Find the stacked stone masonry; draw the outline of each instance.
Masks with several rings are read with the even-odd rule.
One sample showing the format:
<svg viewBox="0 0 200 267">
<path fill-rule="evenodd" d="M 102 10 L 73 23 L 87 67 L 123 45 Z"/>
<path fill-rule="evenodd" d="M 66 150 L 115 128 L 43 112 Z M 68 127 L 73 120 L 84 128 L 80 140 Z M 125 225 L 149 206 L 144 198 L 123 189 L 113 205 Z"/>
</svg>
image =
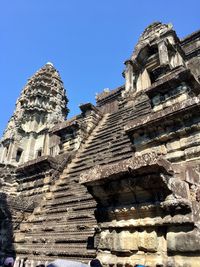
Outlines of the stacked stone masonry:
<svg viewBox="0 0 200 267">
<path fill-rule="evenodd" d="M 13 255 L 19 265 L 26 258 L 25 266 L 35 266 L 39 263 L 47 263 L 57 258 L 77 260 L 87 262 L 94 257 L 98 257 L 104 266 L 126 267 L 141 264 L 152 266 L 200 266 L 200 32 L 198 31 L 180 40 L 170 24 L 157 22 L 148 26 L 141 36 L 130 58 L 126 60 L 124 74 L 125 84 L 111 91 L 107 90 L 96 96 L 96 106 L 89 103 L 80 105 L 80 114 L 69 120 L 65 120 L 68 113 L 66 93 L 59 74 L 52 63 L 48 63 L 29 79 L 16 104 L 16 109 L 8 124 L 0 143 L 0 258 Z"/>
</svg>

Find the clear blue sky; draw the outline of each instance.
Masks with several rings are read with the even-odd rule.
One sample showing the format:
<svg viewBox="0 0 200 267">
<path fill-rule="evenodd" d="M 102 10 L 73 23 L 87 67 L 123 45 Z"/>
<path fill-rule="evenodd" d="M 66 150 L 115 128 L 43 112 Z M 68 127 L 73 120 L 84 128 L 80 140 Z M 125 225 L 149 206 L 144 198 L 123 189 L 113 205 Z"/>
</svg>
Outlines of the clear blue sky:
<svg viewBox="0 0 200 267">
<path fill-rule="evenodd" d="M 27 80 L 31 76 L 48 61 L 52 61 L 60 73 L 69 97 L 70 117 L 79 112 L 78 104 L 88 102 L 95 103 L 95 93 L 100 92 L 105 88 L 114 88 L 124 83 L 121 73 L 124 67 L 123 62 L 130 56 L 139 36 L 147 25 L 155 21 L 161 21 L 165 23 L 172 22 L 180 38 L 185 36 L 200 28 L 200 0 L 81 0 L 0 0 L 0 31 L 1 35 L 0 50 L 0 136 L 14 110 L 15 102 Z"/>
</svg>

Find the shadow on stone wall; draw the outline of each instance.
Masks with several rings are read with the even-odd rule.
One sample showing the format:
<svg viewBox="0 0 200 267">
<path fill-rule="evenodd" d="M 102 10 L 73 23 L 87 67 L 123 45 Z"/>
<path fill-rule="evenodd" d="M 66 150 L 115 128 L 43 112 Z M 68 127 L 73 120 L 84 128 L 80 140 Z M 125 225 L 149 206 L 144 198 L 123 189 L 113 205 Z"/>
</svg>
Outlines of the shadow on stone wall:
<svg viewBox="0 0 200 267">
<path fill-rule="evenodd" d="M 13 243 L 13 216 L 12 212 L 10 208 L 9 202 L 7 194 L 4 193 L 0 193 L 0 258 L 1 262 L 7 257 L 11 256 L 11 257 L 15 258 L 16 255 Z"/>
</svg>

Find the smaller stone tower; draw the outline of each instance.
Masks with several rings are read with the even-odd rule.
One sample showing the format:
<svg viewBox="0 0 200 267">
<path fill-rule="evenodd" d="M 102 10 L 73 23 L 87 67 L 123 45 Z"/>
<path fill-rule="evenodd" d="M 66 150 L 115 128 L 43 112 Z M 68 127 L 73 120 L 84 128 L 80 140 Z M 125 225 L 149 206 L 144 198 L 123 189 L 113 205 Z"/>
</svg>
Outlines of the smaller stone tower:
<svg viewBox="0 0 200 267">
<path fill-rule="evenodd" d="M 15 165 L 17 165 L 44 155 L 50 155 L 49 146 L 49 129 L 57 123 L 64 121 L 68 113 L 67 104 L 68 100 L 65 94 L 65 90 L 58 71 L 55 69 L 52 63 L 48 62 L 45 66 L 40 69 L 29 79 L 20 96 L 16 103 L 16 108 L 13 115 L 9 121 L 0 144 L 0 163 Z"/>
<path fill-rule="evenodd" d="M 162 78 L 165 74 L 170 73 L 171 70 L 176 68 L 180 66 L 185 66 L 185 54 L 181 46 L 180 41 L 176 33 L 173 29 L 171 24 L 163 24 L 159 22 L 154 22 L 145 29 L 138 42 L 130 59 L 125 61 L 126 69 L 124 73 L 125 79 L 125 96 L 128 92 L 128 95 L 134 94 L 136 92 L 142 91 L 151 86 L 155 82 Z"/>
</svg>

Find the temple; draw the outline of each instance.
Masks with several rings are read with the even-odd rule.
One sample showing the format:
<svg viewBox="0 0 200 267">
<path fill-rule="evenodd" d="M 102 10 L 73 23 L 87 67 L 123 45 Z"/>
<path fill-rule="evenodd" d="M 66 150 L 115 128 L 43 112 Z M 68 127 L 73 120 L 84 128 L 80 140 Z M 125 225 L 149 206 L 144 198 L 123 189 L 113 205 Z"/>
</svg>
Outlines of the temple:
<svg viewBox="0 0 200 267">
<path fill-rule="evenodd" d="M 123 72 L 124 85 L 112 90 L 105 90 L 96 96 L 96 106 L 90 103 L 80 104 L 80 114 L 67 121 L 68 110 L 67 106 L 68 100 L 61 77 L 50 61 L 29 79 L 16 103 L 16 107 L 0 142 L 0 259 L 11 256 L 16 259 L 16 266 L 34 267 L 41 263 L 45 264 L 58 258 L 79 260 L 86 263 L 97 256 L 105 267 L 130 267 L 140 263 L 150 267 L 161 266 L 175 266 L 196 267 L 200 266 L 200 31 L 195 32 L 183 39 L 179 39 L 171 24 L 156 22 L 148 26 L 141 35 L 130 58 L 125 61 L 125 68 Z"/>
</svg>

